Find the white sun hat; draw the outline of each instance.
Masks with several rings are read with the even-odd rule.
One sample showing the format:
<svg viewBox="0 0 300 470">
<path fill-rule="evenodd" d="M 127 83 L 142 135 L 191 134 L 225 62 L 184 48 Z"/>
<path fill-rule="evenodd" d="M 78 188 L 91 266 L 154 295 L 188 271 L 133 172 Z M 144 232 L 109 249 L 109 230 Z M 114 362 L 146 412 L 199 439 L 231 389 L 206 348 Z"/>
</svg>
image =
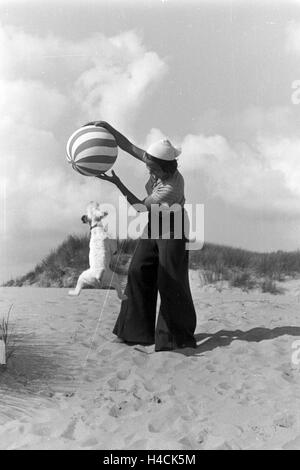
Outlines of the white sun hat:
<svg viewBox="0 0 300 470">
<path fill-rule="evenodd" d="M 181 153 L 181 149 L 179 148 L 174 147 L 168 139 L 162 139 L 150 145 L 150 146 L 147 150 L 147 154 L 148 154 L 156 158 L 167 161 L 171 161 L 176 159 Z"/>
</svg>

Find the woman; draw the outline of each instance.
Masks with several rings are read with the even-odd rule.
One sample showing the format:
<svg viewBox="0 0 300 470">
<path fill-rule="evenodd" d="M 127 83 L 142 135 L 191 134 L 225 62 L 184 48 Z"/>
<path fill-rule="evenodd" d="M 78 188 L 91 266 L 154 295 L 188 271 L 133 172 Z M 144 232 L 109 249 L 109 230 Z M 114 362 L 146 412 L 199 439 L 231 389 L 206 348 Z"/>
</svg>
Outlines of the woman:
<svg viewBox="0 0 300 470">
<path fill-rule="evenodd" d="M 112 170 L 111 176 L 99 174 L 99 178 L 114 183 L 127 198 L 131 205 L 143 204 L 149 214 L 148 227 L 148 234 L 151 238 L 140 238 L 130 264 L 125 292 L 127 299 L 122 302 L 120 313 L 113 331 L 123 342 L 148 345 L 155 343 L 155 351 L 172 350 L 185 347 L 197 347 L 194 335 L 196 324 L 196 315 L 190 290 L 188 272 L 188 252 L 185 248 L 186 239 L 184 235 L 184 179 L 177 169 L 177 158 L 180 153 L 168 140 L 163 140 L 151 145 L 146 152 L 133 144 L 123 135 L 105 121 L 96 121 L 86 125 L 95 125 L 106 128 L 115 138 L 117 145 L 123 150 L 145 163 L 150 173 L 150 178 L 146 185 L 148 196 L 142 201 L 129 191 Z M 182 234 L 181 238 L 174 238 L 174 216 L 171 221 L 168 239 L 162 237 L 162 225 L 160 216 L 158 237 L 151 237 L 151 216 L 154 203 L 160 207 L 168 207 L 175 203 L 181 205 Z M 155 328 L 157 295 L 159 290 L 161 301 L 160 308 Z"/>
</svg>

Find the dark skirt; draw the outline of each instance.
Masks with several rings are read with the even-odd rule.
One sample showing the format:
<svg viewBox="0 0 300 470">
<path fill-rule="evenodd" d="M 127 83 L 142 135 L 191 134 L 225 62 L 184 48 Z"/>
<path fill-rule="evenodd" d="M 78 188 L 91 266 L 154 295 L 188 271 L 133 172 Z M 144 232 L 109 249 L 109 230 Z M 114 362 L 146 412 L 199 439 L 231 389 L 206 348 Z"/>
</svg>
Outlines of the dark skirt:
<svg viewBox="0 0 300 470">
<path fill-rule="evenodd" d="M 180 238 L 171 237 L 163 240 L 160 232 L 158 238 L 140 238 L 130 264 L 125 292 L 127 299 L 122 302 L 120 313 L 112 333 L 129 343 L 148 344 L 155 344 L 155 351 L 171 350 L 183 347 L 196 347 L 196 342 L 194 336 L 196 325 L 196 315 L 190 289 L 188 273 L 189 253 L 186 249 L 186 239 L 184 235 Z M 156 323 L 156 308 L 158 291 L 161 299 L 160 307 Z M 148 225 L 149 231 L 151 219 Z"/>
</svg>

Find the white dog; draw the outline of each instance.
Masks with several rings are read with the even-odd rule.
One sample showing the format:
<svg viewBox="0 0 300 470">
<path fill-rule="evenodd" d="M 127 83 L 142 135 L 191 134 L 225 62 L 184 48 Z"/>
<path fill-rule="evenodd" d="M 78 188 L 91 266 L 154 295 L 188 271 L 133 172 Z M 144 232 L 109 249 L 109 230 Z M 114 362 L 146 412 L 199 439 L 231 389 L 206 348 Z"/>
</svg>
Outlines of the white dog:
<svg viewBox="0 0 300 470">
<path fill-rule="evenodd" d="M 75 289 L 69 291 L 69 295 L 79 295 L 84 285 L 90 285 L 109 286 L 115 288 L 118 296 L 120 300 L 124 300 L 127 298 L 122 292 L 119 276 L 110 269 L 110 262 L 113 254 L 117 253 L 117 244 L 115 240 L 109 238 L 107 233 L 103 226 L 101 220 L 109 213 L 101 211 L 99 204 L 96 202 L 90 202 L 87 207 L 87 215 L 83 215 L 81 219 L 83 223 L 89 223 L 91 236 L 89 246 L 90 250 L 89 255 L 89 262 L 90 268 L 81 273 L 78 279 Z"/>
</svg>

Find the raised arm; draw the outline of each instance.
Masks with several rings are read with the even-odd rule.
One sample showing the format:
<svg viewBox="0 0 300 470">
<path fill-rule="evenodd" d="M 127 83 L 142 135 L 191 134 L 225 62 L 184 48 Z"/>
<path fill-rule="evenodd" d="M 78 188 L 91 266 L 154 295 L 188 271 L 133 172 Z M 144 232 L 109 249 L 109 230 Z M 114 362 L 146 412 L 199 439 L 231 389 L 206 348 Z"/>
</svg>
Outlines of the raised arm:
<svg viewBox="0 0 300 470">
<path fill-rule="evenodd" d="M 128 150 L 125 150 L 134 157 L 140 160 L 141 161 L 143 161 L 143 157 L 145 153 L 146 152 L 142 149 L 133 144 L 134 143 L 129 142 L 129 145 Z"/>
<path fill-rule="evenodd" d="M 130 204 L 135 208 L 137 212 L 146 212 L 148 209 L 144 204 L 142 200 L 138 199 L 121 181 L 117 176 L 113 170 L 111 170 L 111 176 L 106 173 L 99 173 L 96 177 L 103 180 L 111 182 L 117 186 L 118 188 L 127 199 Z"/>
<path fill-rule="evenodd" d="M 134 157 L 141 161 L 143 161 L 143 156 L 145 152 L 144 150 L 138 147 L 132 143 L 122 134 L 105 121 L 94 121 L 89 123 L 85 125 L 94 125 L 98 127 L 102 127 L 108 130 L 114 137 L 118 146 L 123 150 L 130 154 Z"/>
</svg>

